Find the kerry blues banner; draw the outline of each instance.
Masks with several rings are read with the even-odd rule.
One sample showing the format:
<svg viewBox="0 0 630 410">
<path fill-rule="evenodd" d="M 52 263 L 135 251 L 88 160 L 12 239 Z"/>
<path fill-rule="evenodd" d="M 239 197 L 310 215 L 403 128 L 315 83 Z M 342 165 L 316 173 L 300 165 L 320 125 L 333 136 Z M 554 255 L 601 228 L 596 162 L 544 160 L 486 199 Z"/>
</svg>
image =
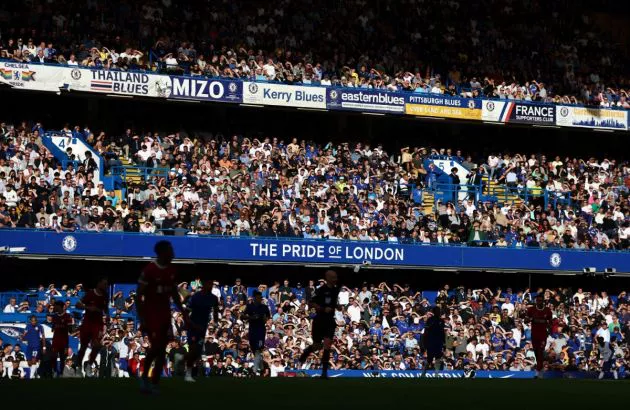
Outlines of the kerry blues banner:
<svg viewBox="0 0 630 410">
<path fill-rule="evenodd" d="M 349 89 L 347 88 L 339 89 L 332 88 L 327 91 L 327 108 L 333 110 L 350 110 L 374 113 L 389 113 L 404 114 L 405 110 L 405 97 L 402 93 L 364 89 Z"/>
<path fill-rule="evenodd" d="M 305 86 L 289 85 L 278 83 L 252 82 L 243 82 L 243 103 L 289 107 L 321 109 L 326 109 L 326 87 L 311 87 Z"/>
<path fill-rule="evenodd" d="M 431 94 L 413 93 L 407 95 L 406 99 L 405 112 L 408 115 L 457 119 L 476 120 L 481 120 L 482 116 L 482 108 L 480 99 L 461 98 L 437 94 Z"/>
<path fill-rule="evenodd" d="M 627 252 L 603 252 L 556 249 L 504 248 L 384 243 L 380 242 L 339 241 L 335 240 L 277 239 L 242 237 L 199 236 L 169 236 L 123 233 L 100 233 L 78 232 L 59 233 L 50 231 L 0 229 L 0 247 L 24 247 L 23 256 L 39 255 L 44 256 L 60 255 L 66 257 L 95 257 L 125 259 L 140 259 L 153 257 L 153 247 L 158 240 L 167 239 L 173 243 L 178 259 L 192 261 L 236 262 L 286 264 L 358 265 L 368 264 L 377 267 L 450 268 L 461 270 L 495 269 L 529 271 L 561 271 L 581 272 L 586 267 L 593 267 L 601 273 L 607 268 L 614 268 L 619 272 L 630 272 L 630 259 Z"/>
</svg>

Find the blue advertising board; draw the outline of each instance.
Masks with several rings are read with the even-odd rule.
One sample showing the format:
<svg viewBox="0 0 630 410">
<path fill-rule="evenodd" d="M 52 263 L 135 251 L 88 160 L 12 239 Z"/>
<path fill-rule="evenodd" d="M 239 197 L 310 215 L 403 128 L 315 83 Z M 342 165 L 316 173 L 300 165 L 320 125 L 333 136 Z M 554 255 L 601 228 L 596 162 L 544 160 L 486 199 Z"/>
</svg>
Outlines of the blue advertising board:
<svg viewBox="0 0 630 410">
<path fill-rule="evenodd" d="M 349 110 L 367 112 L 379 112 L 397 114 L 404 114 L 405 110 L 405 95 L 401 93 L 381 90 L 343 88 L 339 89 L 332 88 L 327 91 L 327 108 L 331 110 Z"/>
<path fill-rule="evenodd" d="M 332 370 L 328 372 L 329 378 L 422 378 L 422 370 Z M 534 379 L 536 372 L 532 371 L 476 371 L 473 378 L 480 379 Z M 458 379 L 467 378 L 463 370 L 444 370 L 442 371 L 427 371 L 425 377 L 431 379 L 437 378 L 444 379 Z M 597 373 L 591 372 L 560 372 L 553 371 L 544 373 L 544 378 L 595 378 Z M 284 372 L 284 376 L 297 377 L 301 376 L 308 377 L 317 377 L 321 374 L 321 370 L 289 370 Z"/>
<path fill-rule="evenodd" d="M 210 79 L 198 77 L 187 77 L 171 76 L 171 91 L 169 99 L 189 99 L 201 101 L 211 101 L 224 102 L 241 103 L 243 99 L 243 82 L 237 81 L 218 79 Z"/>
<path fill-rule="evenodd" d="M 556 123 L 556 106 L 551 104 L 535 104 L 504 100 L 483 100 L 482 117 L 483 121 L 491 121 L 507 123 L 513 123 L 554 126 Z"/>
<path fill-rule="evenodd" d="M 197 261 L 242 262 L 342 265 L 356 265 L 367 264 L 386 267 L 410 267 L 470 269 L 495 269 L 529 271 L 566 271 L 581 272 L 586 267 L 594 267 L 598 271 L 613 267 L 619 272 L 630 272 L 630 254 L 626 252 L 606 252 L 557 249 L 503 248 L 425 245 L 404 245 L 380 242 L 337 241 L 331 240 L 297 240 L 238 237 L 167 236 L 117 233 L 92 233 L 84 232 L 58 233 L 50 231 L 22 230 L 0 230 L 0 246 L 19 247 L 25 248 L 23 255 L 51 255 L 87 257 L 144 258 L 153 256 L 153 246 L 158 240 L 167 239 L 173 243 L 178 258 Z"/>
</svg>

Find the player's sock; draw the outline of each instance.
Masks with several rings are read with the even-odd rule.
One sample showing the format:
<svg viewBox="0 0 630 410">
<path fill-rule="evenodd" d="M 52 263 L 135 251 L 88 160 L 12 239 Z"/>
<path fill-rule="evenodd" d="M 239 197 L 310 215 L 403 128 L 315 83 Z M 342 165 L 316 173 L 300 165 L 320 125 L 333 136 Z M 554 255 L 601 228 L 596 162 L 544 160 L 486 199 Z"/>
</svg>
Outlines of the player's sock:
<svg viewBox="0 0 630 410">
<path fill-rule="evenodd" d="M 615 380 L 618 380 L 618 374 L 617 370 L 613 370 L 613 376 Z"/>
<path fill-rule="evenodd" d="M 188 368 L 186 371 L 184 380 L 187 382 L 195 382 L 195 380 L 192 376 L 192 368 Z"/>
<path fill-rule="evenodd" d="M 330 356 L 330 350 L 328 349 L 324 349 L 322 355 L 322 377 L 325 378 L 328 376 L 328 372 Z"/>
<path fill-rule="evenodd" d="M 604 372 L 602 371 L 600 371 L 598 378 L 599 380 L 600 378 L 600 380 L 604 378 Z"/>
<path fill-rule="evenodd" d="M 254 369 L 257 373 L 258 372 L 262 373 L 262 355 L 260 351 L 256 351 L 254 358 Z"/>
</svg>

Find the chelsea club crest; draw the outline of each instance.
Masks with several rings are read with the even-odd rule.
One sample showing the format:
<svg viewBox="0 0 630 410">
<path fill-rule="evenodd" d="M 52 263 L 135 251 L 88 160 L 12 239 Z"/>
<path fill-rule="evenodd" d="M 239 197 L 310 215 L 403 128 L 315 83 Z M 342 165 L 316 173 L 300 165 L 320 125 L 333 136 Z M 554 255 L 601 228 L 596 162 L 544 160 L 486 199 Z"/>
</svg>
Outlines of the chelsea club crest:
<svg viewBox="0 0 630 410">
<path fill-rule="evenodd" d="M 62 245 L 63 249 L 67 252 L 72 252 L 76 249 L 77 245 L 77 241 L 76 240 L 73 236 L 69 235 L 64 237 L 62 241 Z"/>
<path fill-rule="evenodd" d="M 561 256 L 557 253 L 553 253 L 550 257 L 550 265 L 555 268 L 556 268 L 560 266 L 562 261 Z"/>
</svg>

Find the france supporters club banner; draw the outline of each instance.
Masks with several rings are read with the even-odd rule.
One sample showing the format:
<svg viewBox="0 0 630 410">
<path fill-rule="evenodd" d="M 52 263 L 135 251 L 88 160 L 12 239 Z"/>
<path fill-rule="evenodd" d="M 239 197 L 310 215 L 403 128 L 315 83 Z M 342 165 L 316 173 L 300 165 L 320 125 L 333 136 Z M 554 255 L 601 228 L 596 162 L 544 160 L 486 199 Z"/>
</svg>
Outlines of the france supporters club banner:
<svg viewBox="0 0 630 410">
<path fill-rule="evenodd" d="M 434 117 L 469 120 L 481 120 L 482 114 L 481 100 L 477 99 L 461 98 L 442 95 L 425 95 L 413 93 L 406 96 L 405 114 L 423 117 Z"/>
<path fill-rule="evenodd" d="M 243 99 L 243 83 L 239 81 L 216 79 L 209 79 L 190 77 L 183 77 L 171 76 L 170 81 L 172 86 L 170 98 L 177 99 L 189 99 L 203 101 L 229 102 L 236 103 L 241 103 Z"/>
<path fill-rule="evenodd" d="M 82 232 L 60 233 L 49 231 L 0 229 L 0 246 L 25 248 L 21 255 L 36 255 L 72 257 L 93 257 L 133 259 L 153 258 L 153 247 L 157 241 L 168 238 L 173 244 L 179 260 L 198 261 L 292 264 L 314 264 L 351 266 L 368 264 L 372 266 L 393 267 L 477 269 L 499 269 L 545 271 L 564 271 L 581 272 L 586 267 L 593 267 L 601 273 L 607 268 L 615 268 L 617 272 L 630 272 L 630 259 L 627 252 L 607 252 L 554 249 L 531 249 L 453 246 L 407 245 L 390 243 L 299 239 L 294 240 L 240 237 L 195 236 L 168 236 L 116 233 L 94 233 Z"/>
<path fill-rule="evenodd" d="M 28 90 L 54 92 L 59 92 L 60 87 L 64 87 L 64 78 L 67 70 L 63 67 L 40 65 L 42 64 L 33 64 L 13 62 L 0 62 L 0 82 L 8 85 L 14 88 Z"/>
<path fill-rule="evenodd" d="M 345 89 L 329 89 L 327 93 L 327 107 L 331 110 L 350 110 L 374 113 L 381 113 L 404 114 L 405 110 L 405 98 L 404 94 L 392 92 L 363 89 L 354 90 Z"/>
<path fill-rule="evenodd" d="M 619 130 L 628 130 L 628 110 L 600 109 L 596 108 L 572 106 L 556 106 L 557 115 L 556 125 L 560 126 L 569 127 L 596 128 Z"/>
<path fill-rule="evenodd" d="M 312 87 L 289 85 L 276 83 L 252 82 L 243 82 L 243 103 L 250 104 L 303 108 L 322 109 L 326 109 L 326 87 Z"/>
<path fill-rule="evenodd" d="M 504 100 L 483 100 L 482 107 L 482 120 L 496 122 L 541 125 L 555 125 L 556 119 L 556 106 L 548 104 L 533 104 Z"/>
<path fill-rule="evenodd" d="M 171 82 L 169 76 L 140 72 L 131 72 L 91 69 L 84 69 L 74 68 L 68 70 L 65 80 L 68 90 L 109 94 L 116 94 L 134 96 L 166 98 L 170 96 L 171 90 Z"/>
</svg>

